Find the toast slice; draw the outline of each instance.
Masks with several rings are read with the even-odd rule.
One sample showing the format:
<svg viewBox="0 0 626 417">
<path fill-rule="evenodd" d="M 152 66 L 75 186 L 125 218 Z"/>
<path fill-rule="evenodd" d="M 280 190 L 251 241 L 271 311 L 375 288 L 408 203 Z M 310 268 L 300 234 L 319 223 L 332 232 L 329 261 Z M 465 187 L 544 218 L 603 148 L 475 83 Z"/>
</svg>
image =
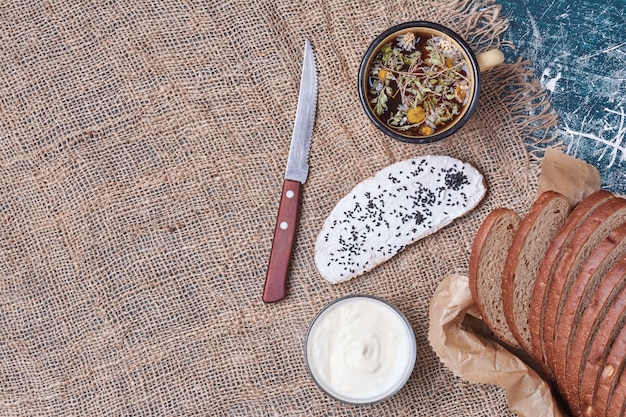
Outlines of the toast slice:
<svg viewBox="0 0 626 417">
<path fill-rule="evenodd" d="M 594 396 L 597 389 L 598 376 L 601 371 L 607 347 L 612 345 L 615 337 L 613 330 L 626 320 L 626 259 L 621 259 L 607 274 L 595 293 L 580 321 L 567 362 L 567 380 L 569 385 L 566 392 L 570 394 L 569 401 L 570 407 L 579 409 L 583 415 L 591 414 L 596 406 Z"/>
<path fill-rule="evenodd" d="M 623 322 L 614 328 L 614 333 L 617 333 L 613 342 L 607 354 L 602 367 L 596 377 L 596 389 L 594 395 L 595 410 L 599 413 L 590 415 L 606 415 L 609 409 L 609 405 L 612 401 L 613 396 L 626 364 L 626 324 Z M 589 410 L 584 410 L 587 414 Z"/>
<path fill-rule="evenodd" d="M 623 417 L 626 413 L 626 373 L 623 369 L 617 381 L 616 386 L 611 395 L 608 403 L 606 409 L 606 417 Z"/>
<path fill-rule="evenodd" d="M 626 258 L 619 261 L 604 277 L 596 290 L 579 320 L 576 331 L 572 332 L 570 344 L 571 348 L 568 354 L 565 371 L 565 384 L 561 386 L 561 390 L 572 409 L 582 410 L 588 406 L 590 400 L 588 395 L 584 405 L 580 400 L 581 394 L 581 388 L 585 383 L 583 377 L 586 362 L 593 341 L 597 341 L 599 346 L 607 344 L 611 332 L 604 329 L 608 326 L 604 322 L 615 323 L 623 313 L 626 308 Z M 584 388 L 588 391 L 593 392 L 594 386 Z M 587 376 L 587 381 L 591 380 Z"/>
<path fill-rule="evenodd" d="M 516 348 L 520 347 L 506 322 L 502 305 L 501 281 L 508 250 L 513 240 L 521 222 L 520 216 L 513 210 L 506 208 L 498 208 L 491 212 L 484 220 L 474 238 L 469 260 L 469 284 L 471 294 L 484 321 L 500 340 Z"/>
<path fill-rule="evenodd" d="M 548 375 L 552 374 L 548 368 L 545 353 L 545 349 L 541 335 L 541 330 L 543 326 L 543 318 L 547 304 L 547 290 L 551 285 L 554 274 L 554 268 L 558 263 L 565 252 L 574 235 L 588 216 L 599 206 L 607 201 L 616 198 L 609 192 L 601 190 L 591 194 L 575 207 L 560 230 L 555 236 L 542 260 L 533 289 L 530 304 L 529 327 L 531 338 L 531 349 L 529 353 Z"/>
<path fill-rule="evenodd" d="M 369 272 L 394 257 L 410 245 L 438 231 L 475 208 L 485 196 L 487 190 L 484 176 L 470 164 L 448 156 L 440 155 L 425 155 L 389 165 L 358 184 L 336 204 L 324 222 L 315 242 L 314 259 L 316 267 L 322 278 L 333 284 L 348 281 Z"/>
<path fill-rule="evenodd" d="M 572 348 L 572 340 L 571 335 L 576 333 L 579 323 L 584 311 L 588 306 L 594 294 L 609 271 L 622 259 L 626 256 L 626 223 L 614 230 L 598 245 L 584 262 L 579 273 L 570 287 L 566 298 L 564 302 L 562 311 L 556 326 L 556 339 L 560 342 L 555 344 L 555 364 L 553 369 L 555 373 L 557 384 L 563 387 L 562 391 L 567 391 L 566 376 L 566 364 L 568 355 Z M 565 398 L 569 397 L 568 393 L 564 392 Z"/>
<path fill-rule="evenodd" d="M 552 282 L 548 292 L 545 313 L 543 319 L 542 335 L 548 366 L 554 371 L 555 360 L 556 326 L 561 314 L 564 302 L 567 298 L 570 287 L 574 279 L 578 274 L 583 263 L 596 246 L 609 235 L 612 230 L 626 221 L 626 199 L 616 198 L 608 201 L 600 206 L 584 221 L 576 232 L 562 257 L 555 268 Z"/>
<path fill-rule="evenodd" d="M 552 240 L 566 220 L 570 212 L 570 207 L 568 198 L 561 194 L 553 191 L 548 191 L 541 194 L 534 203 L 528 213 L 522 221 L 510 246 L 505 263 L 502 278 L 502 299 L 503 309 L 506 321 L 517 342 L 527 351 L 531 350 L 530 332 L 528 325 L 532 292 L 540 264 Z"/>
</svg>

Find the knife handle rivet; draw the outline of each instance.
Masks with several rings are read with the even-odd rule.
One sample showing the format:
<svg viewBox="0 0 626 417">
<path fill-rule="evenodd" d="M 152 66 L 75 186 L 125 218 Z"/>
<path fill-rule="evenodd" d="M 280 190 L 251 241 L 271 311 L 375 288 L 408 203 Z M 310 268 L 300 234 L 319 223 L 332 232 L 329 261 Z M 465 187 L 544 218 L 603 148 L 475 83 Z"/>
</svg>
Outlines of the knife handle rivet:
<svg viewBox="0 0 626 417">
<path fill-rule="evenodd" d="M 292 190 L 288 190 L 285 195 L 288 198 L 293 198 L 294 196 L 294 192 Z"/>
<path fill-rule="evenodd" d="M 280 227 L 281 230 L 286 230 L 288 227 L 288 223 L 283 221 L 284 222 L 281 222 L 279 227 Z"/>
</svg>

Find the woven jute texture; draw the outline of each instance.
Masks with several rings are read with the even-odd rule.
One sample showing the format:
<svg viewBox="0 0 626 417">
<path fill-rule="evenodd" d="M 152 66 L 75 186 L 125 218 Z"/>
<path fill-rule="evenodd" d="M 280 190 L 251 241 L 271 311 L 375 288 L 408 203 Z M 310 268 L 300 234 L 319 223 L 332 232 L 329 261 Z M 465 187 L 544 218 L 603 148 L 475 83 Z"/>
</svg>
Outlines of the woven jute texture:
<svg viewBox="0 0 626 417">
<path fill-rule="evenodd" d="M 466 272 L 471 238 L 488 211 L 504 205 L 524 213 L 534 198 L 541 158 L 533 150 L 548 134 L 555 120 L 527 62 L 508 63 L 484 74 L 481 101 L 470 122 L 454 136 L 432 145 L 407 145 L 384 136 L 367 119 L 358 100 L 356 79 L 361 57 L 371 41 L 389 26 L 409 20 L 430 20 L 445 24 L 463 35 L 477 52 L 496 46 L 508 24 L 493 1 L 290 1 L 169 1 L 45 2 L 5 1 L 0 10 L 0 416 L 510 416 L 504 393 L 496 387 L 471 384 L 456 378 L 438 359 L 427 343 L 428 303 L 443 275 Z M 391 163 L 425 154 L 446 154 L 475 165 L 485 176 L 490 190 L 478 209 L 409 248 L 377 269 L 348 283 L 332 286 L 320 278 L 313 261 L 314 243 L 323 222 L 339 199 L 359 182 Z M 306 373 L 302 346 L 309 322 L 323 305 L 340 296 L 359 293 L 380 296 L 399 306 L 413 326 L 418 342 L 418 360 L 408 384 L 389 401 L 366 407 L 345 406 L 322 393 Z M 312 41 L 318 66 L 319 96 L 310 157 L 310 175 L 302 190 L 301 210 L 286 300 L 273 304 L 263 304 L 261 297 L 295 113 L 305 37 Z"/>
</svg>

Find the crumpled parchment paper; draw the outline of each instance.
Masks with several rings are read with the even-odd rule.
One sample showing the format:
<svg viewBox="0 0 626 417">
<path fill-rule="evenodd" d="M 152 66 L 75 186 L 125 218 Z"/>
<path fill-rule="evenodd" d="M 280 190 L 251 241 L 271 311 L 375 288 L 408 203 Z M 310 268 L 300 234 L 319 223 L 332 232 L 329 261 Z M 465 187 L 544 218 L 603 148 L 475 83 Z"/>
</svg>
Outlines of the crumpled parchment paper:
<svg viewBox="0 0 626 417">
<path fill-rule="evenodd" d="M 497 342 L 467 329 L 463 324 L 468 314 L 475 317 L 480 317 L 470 293 L 469 280 L 466 276 L 453 274 L 445 277 L 437 288 L 430 304 L 430 323 L 428 336 L 431 346 L 444 364 L 456 375 L 470 382 L 500 385 L 506 392 L 508 405 L 519 417 L 558 417 L 565 416 L 552 394 L 550 386 L 528 365 Z"/>
<path fill-rule="evenodd" d="M 538 185 L 537 195 L 549 190 L 556 191 L 568 197 L 571 206 L 573 207 L 594 191 L 600 190 L 601 180 L 599 172 L 594 166 L 588 164 L 583 161 L 568 155 L 557 149 L 548 148 L 544 153 Z"/>
</svg>

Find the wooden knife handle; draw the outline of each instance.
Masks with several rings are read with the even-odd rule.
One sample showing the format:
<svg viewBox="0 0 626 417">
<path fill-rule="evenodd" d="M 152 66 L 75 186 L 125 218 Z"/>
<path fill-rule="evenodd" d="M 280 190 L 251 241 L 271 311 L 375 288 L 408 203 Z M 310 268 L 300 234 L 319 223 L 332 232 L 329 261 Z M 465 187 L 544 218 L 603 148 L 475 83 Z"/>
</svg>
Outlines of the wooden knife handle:
<svg viewBox="0 0 626 417">
<path fill-rule="evenodd" d="M 291 257 L 292 250 L 296 232 L 301 186 L 300 182 L 289 180 L 285 180 L 283 185 L 273 240 L 262 298 L 264 302 L 269 303 L 276 302 L 285 299 L 287 278 Z"/>
</svg>

